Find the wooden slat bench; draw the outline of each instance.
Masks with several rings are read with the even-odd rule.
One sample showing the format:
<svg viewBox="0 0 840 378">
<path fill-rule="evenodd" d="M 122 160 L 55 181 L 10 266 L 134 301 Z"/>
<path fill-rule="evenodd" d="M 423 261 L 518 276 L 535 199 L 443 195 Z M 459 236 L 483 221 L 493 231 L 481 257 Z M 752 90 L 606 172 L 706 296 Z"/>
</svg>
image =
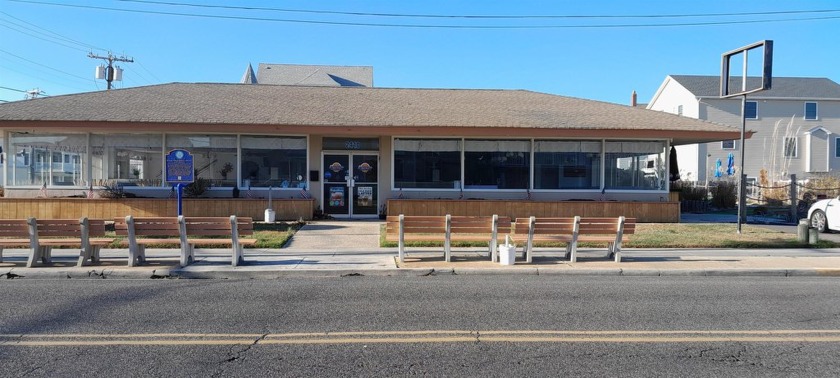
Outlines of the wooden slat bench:
<svg viewBox="0 0 840 378">
<path fill-rule="evenodd" d="M 498 253 L 497 248 L 499 240 L 504 240 L 504 237 L 511 232 L 511 221 L 510 217 L 499 217 L 498 215 L 491 216 L 448 216 L 448 243 L 445 244 L 445 261 L 451 262 L 451 242 L 455 241 L 478 242 L 488 242 L 488 256 L 493 261 L 498 261 Z"/>
<path fill-rule="evenodd" d="M 498 259 L 496 249 L 499 240 L 511 230 L 511 222 L 509 217 L 487 216 L 453 216 L 449 215 L 441 216 L 406 216 L 402 214 L 398 216 L 390 216 L 386 218 L 386 241 L 398 241 L 398 250 L 400 262 L 404 262 L 406 253 L 406 241 L 444 242 L 444 258 L 447 262 L 451 261 L 451 245 L 453 241 L 476 241 L 488 243 L 488 256 L 492 259 Z"/>
<path fill-rule="evenodd" d="M 572 243 L 576 234 L 579 217 L 536 217 L 532 216 L 528 218 L 516 218 L 514 232 L 512 239 L 516 242 L 525 242 L 524 256 L 527 263 L 533 262 L 533 247 L 535 242 L 561 242 L 567 244 L 565 255 L 565 259 L 570 257 Z"/>
<path fill-rule="evenodd" d="M 177 217 L 142 217 L 136 218 L 130 215 L 125 217 L 116 217 L 114 220 L 115 231 L 118 236 L 123 236 L 127 237 L 122 243 L 128 246 L 128 266 L 132 267 L 146 262 L 146 257 L 145 250 L 147 245 L 180 244 L 180 226 Z M 187 257 L 184 253 L 184 249 L 182 246 L 181 265 L 187 265 L 185 261 Z"/>
<path fill-rule="evenodd" d="M 0 261 L 2 261 L 2 248 L 25 248 L 30 250 L 26 266 L 31 268 L 40 260 L 42 264 L 52 264 L 52 249 L 57 247 L 80 248 L 80 255 L 76 266 L 82 266 L 99 261 L 99 252 L 102 247 L 111 243 L 114 239 L 105 237 L 105 229 L 104 220 L 90 220 L 84 217 L 80 219 L 38 219 L 0 220 Z"/>
<path fill-rule="evenodd" d="M 254 232 L 252 217 L 242 217 L 230 216 L 229 218 L 225 217 L 180 217 L 184 228 L 181 234 L 181 244 L 183 249 L 185 245 L 189 261 L 194 261 L 194 250 L 196 246 L 223 245 L 230 245 L 232 254 L 232 265 L 237 266 L 243 263 L 243 246 L 256 244 L 257 238 L 241 238 L 241 236 L 252 236 Z M 216 236 L 225 238 L 207 238 Z"/>
<path fill-rule="evenodd" d="M 607 218 L 587 217 L 579 218 L 578 235 L 572 246 L 570 261 L 576 262 L 577 243 L 585 242 L 608 243 L 609 258 L 614 258 L 615 262 L 621 262 L 621 250 L 622 242 L 627 241 L 627 235 L 634 234 L 635 230 L 636 219 L 622 216 L 616 218 Z"/>
<path fill-rule="evenodd" d="M 149 217 L 135 218 L 128 216 L 124 218 L 115 218 L 115 228 L 117 235 L 127 236 L 126 242 L 129 249 L 129 259 L 128 266 L 133 266 L 144 263 L 146 259 L 145 251 L 146 245 L 175 244 L 180 247 L 180 266 L 186 266 L 194 261 L 194 251 L 196 246 L 202 246 L 223 245 L 231 247 L 232 265 L 237 266 L 243 262 L 243 246 L 256 244 L 256 239 L 250 238 L 241 238 L 240 235 L 253 236 L 253 220 L 249 217 L 236 218 L 236 216 L 226 217 Z"/>
</svg>

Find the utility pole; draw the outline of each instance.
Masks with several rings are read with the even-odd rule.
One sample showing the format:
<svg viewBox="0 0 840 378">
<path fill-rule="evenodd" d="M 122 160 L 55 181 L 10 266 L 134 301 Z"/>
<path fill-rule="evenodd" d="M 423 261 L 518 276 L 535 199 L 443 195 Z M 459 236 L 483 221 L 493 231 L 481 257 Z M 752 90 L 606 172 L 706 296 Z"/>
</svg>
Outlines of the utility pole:
<svg viewBox="0 0 840 378">
<path fill-rule="evenodd" d="M 109 52 L 107 57 L 97 55 L 91 52 L 88 55 L 89 58 L 100 59 L 107 61 L 108 63 L 104 73 L 100 73 L 99 68 L 97 68 L 97 74 L 96 78 L 100 79 L 104 78 L 107 82 L 107 88 L 109 91 L 112 87 L 112 81 L 116 80 L 121 82 L 121 69 L 117 66 L 116 71 L 113 65 L 113 61 L 133 63 L 133 59 L 125 56 L 115 56 Z"/>
</svg>

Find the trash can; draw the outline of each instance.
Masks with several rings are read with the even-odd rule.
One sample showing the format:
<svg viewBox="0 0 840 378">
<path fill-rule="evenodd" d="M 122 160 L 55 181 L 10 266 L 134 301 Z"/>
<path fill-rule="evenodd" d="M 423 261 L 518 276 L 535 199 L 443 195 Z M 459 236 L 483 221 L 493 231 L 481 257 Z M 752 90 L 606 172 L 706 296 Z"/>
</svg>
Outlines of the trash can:
<svg viewBox="0 0 840 378">
<path fill-rule="evenodd" d="M 265 209 L 265 211 L 264 218 L 266 223 L 274 223 L 275 221 L 275 211 L 272 209 Z"/>
<path fill-rule="evenodd" d="M 507 244 L 505 245 L 501 245 L 497 248 L 499 249 L 500 263 L 502 265 L 515 265 L 516 247 L 514 244 Z"/>
</svg>

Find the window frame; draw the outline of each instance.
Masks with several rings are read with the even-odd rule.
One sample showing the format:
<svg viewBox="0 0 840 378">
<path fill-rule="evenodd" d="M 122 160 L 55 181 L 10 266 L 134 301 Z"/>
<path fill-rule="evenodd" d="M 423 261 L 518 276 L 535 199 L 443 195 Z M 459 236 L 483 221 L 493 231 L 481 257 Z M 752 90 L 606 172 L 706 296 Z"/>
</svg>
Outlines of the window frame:
<svg viewBox="0 0 840 378">
<path fill-rule="evenodd" d="M 745 103 L 744 116 L 745 119 L 752 119 L 754 120 L 759 118 L 758 113 L 758 102 L 756 101 L 746 101 Z M 748 116 L 747 109 L 747 108 L 749 104 L 754 104 L 754 113 L 752 117 Z"/>
<path fill-rule="evenodd" d="M 798 137 L 794 136 L 795 137 L 784 137 L 783 142 L 783 157 L 786 158 L 797 158 L 798 156 Z M 789 140 L 793 140 L 793 154 L 788 154 L 788 150 Z"/>
<path fill-rule="evenodd" d="M 721 150 L 736 150 L 736 140 L 728 140 L 726 141 L 721 141 Z M 732 146 L 731 147 L 727 147 L 723 144 L 727 142 L 731 142 L 732 144 Z"/>
<path fill-rule="evenodd" d="M 815 120 L 819 120 L 818 103 L 816 102 L 805 102 L 804 107 L 804 117 L 803 115 L 804 120 L 808 120 L 811 121 Z M 808 109 L 809 104 L 813 104 L 814 110 L 813 112 L 814 114 L 813 118 L 809 118 Z"/>
</svg>

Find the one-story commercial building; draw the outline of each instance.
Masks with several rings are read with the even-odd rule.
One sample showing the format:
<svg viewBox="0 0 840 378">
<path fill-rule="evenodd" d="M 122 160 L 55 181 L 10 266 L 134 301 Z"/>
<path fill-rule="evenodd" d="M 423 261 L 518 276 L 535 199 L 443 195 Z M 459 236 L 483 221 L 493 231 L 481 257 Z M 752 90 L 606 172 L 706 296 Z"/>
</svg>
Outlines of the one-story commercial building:
<svg viewBox="0 0 840 378">
<path fill-rule="evenodd" d="M 88 189 L 117 185 L 139 197 L 168 198 L 172 184 L 165 181 L 165 156 L 173 149 L 185 149 L 193 155 L 196 176 L 212 184 L 205 197 L 232 198 L 237 190 L 240 197 L 268 197 L 270 187 L 273 199 L 311 197 L 323 213 L 346 218 L 376 217 L 388 200 L 414 201 L 413 209 L 441 213 L 441 207 L 430 210 L 427 205 L 441 201 L 502 201 L 511 210 L 519 203 L 606 202 L 669 202 L 669 149 L 674 145 L 738 139 L 740 131 L 734 127 L 628 106 L 521 90 L 426 89 L 202 83 L 175 83 L 123 89 L 66 95 L 0 104 L 0 127 L 4 139 L 2 180 L 6 198 L 36 197 L 47 189 L 50 197 L 79 195 Z M 463 213 L 491 211 L 483 208 L 450 204 Z"/>
</svg>

